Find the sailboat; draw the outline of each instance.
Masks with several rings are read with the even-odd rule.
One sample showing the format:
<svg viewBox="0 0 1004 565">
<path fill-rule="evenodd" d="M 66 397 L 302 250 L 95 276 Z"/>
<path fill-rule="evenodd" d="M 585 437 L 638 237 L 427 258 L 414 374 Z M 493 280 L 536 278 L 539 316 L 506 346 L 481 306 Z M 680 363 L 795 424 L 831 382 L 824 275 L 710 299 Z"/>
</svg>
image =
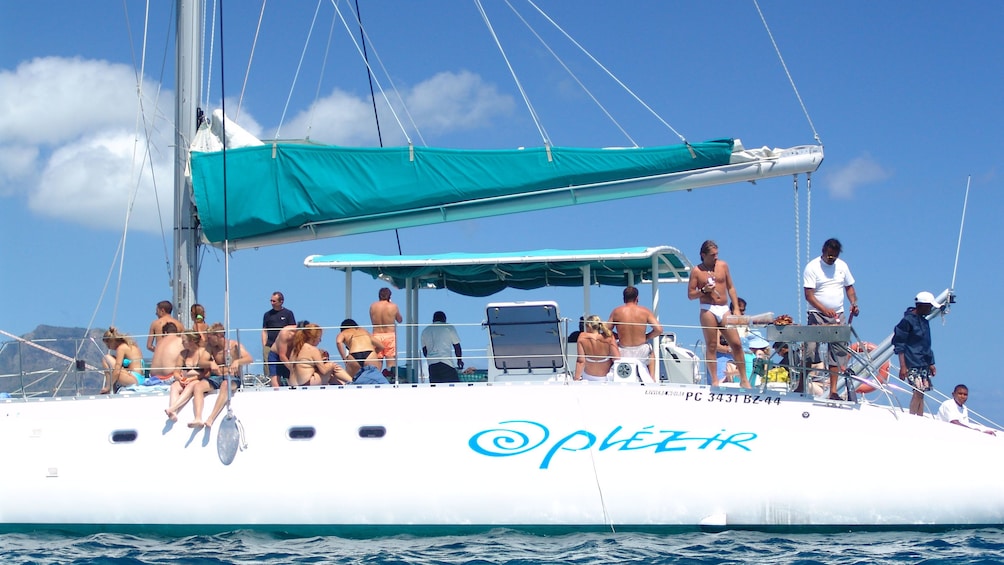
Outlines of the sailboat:
<svg viewBox="0 0 1004 565">
<path fill-rule="evenodd" d="M 215 428 L 192 431 L 163 418 L 164 395 L 0 399 L 0 442 L 6 454 L 0 468 L 0 529 L 195 533 L 258 529 L 301 535 L 357 535 L 461 533 L 504 527 L 544 533 L 594 531 L 913 529 L 1004 525 L 1004 479 L 992 473 L 967 473 L 948 457 L 926 461 L 919 477 L 911 464 L 920 452 L 966 452 L 971 469 L 993 469 L 1004 455 L 1001 439 L 926 418 L 911 417 L 894 403 L 820 399 L 784 388 L 740 389 L 700 385 L 688 368 L 669 370 L 674 377 L 652 383 L 628 377 L 605 383 L 573 382 L 557 303 L 487 303 L 491 368 L 484 382 L 247 389 L 232 397 L 229 413 Z M 261 142 L 191 153 L 180 143 L 176 185 L 185 223 L 176 229 L 177 303 L 188 304 L 198 286 L 191 273 L 200 239 L 230 249 L 417 225 L 814 172 L 824 158 L 821 146 L 749 150 L 733 139 L 646 149 L 591 150 L 555 147 L 490 151 L 443 150 L 414 147 L 363 149 Z M 581 279 L 585 286 L 617 269 L 605 285 L 686 282 L 692 264 L 675 247 L 655 247 L 580 251 L 541 250 L 490 257 L 309 257 L 306 262 L 319 268 L 372 269 L 413 293 L 430 284 L 488 288 L 517 278 L 474 279 L 476 272 L 513 273 L 522 264 L 532 280 Z M 200 2 L 179 1 L 179 61 L 198 59 Z M 769 340 L 848 342 L 850 327 L 833 328 L 830 336 L 808 328 L 767 326 Z M 195 138 L 196 97 L 178 96 L 178 141 Z M 388 198 L 364 209 L 347 197 L 365 184 L 361 179 L 378 179 Z M 687 362 L 680 348 L 662 341 L 663 363 Z M 875 356 L 845 379 L 865 378 L 884 360 Z M 191 67 L 178 70 L 179 91 L 197 85 Z M 837 434 L 869 440 L 834 447 Z M 110 487 L 108 476 L 133 476 Z M 185 480 L 184 496 L 172 479 Z"/>
</svg>

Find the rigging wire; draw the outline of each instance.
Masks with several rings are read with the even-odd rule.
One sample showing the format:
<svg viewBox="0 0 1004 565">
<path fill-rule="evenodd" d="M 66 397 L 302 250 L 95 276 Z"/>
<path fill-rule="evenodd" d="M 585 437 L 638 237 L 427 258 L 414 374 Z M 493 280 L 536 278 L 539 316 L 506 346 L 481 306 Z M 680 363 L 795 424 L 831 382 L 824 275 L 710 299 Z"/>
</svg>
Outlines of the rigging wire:
<svg viewBox="0 0 1004 565">
<path fill-rule="evenodd" d="M 222 154 L 223 210 L 224 243 L 224 366 L 229 369 L 231 362 L 231 356 L 229 343 L 230 319 L 230 275 L 229 271 L 230 259 L 228 225 L 229 227 L 228 216 L 227 171 L 226 118 L 221 123 L 222 130 L 221 135 L 223 141 Z M 223 0 L 219 1 L 220 67 L 221 101 L 221 109 L 226 116 L 225 77 L 223 38 L 224 25 L 223 16 Z M 232 376 L 229 370 L 225 370 L 224 386 L 227 394 L 226 406 L 229 414 L 231 414 L 231 401 L 233 394 L 231 387 Z"/>
<path fill-rule="evenodd" d="M 633 147 L 637 148 L 639 145 L 589 89 L 551 47 L 546 41 L 514 7 L 509 0 L 505 0 L 506 4 L 517 17 L 538 40 L 544 47 L 586 94 L 599 108 L 622 134 L 626 137 Z"/>
<path fill-rule="evenodd" d="M 254 58 L 255 51 L 260 34 L 263 21 L 263 17 L 267 0 L 262 0 L 262 4 L 256 29 L 251 48 L 242 86 L 234 119 L 236 121 L 240 114 L 250 72 L 252 62 Z"/>
<path fill-rule="evenodd" d="M 414 130 L 422 146 L 428 145 L 422 133 L 410 112 L 409 108 L 393 80 L 392 76 L 383 62 L 372 38 L 370 38 L 364 27 L 360 27 L 362 36 L 368 39 L 370 47 L 377 62 L 392 91 L 395 95 L 410 125 Z M 372 81 L 372 71 L 369 64 L 368 57 L 364 57 L 364 63 L 371 74 Z M 353 14 L 357 21 L 361 21 L 358 15 L 358 5 L 356 10 Z M 383 95 L 383 90 L 378 81 L 377 86 Z M 347 4 L 350 11 L 352 11 L 352 4 Z"/>
<path fill-rule="evenodd" d="M 383 143 L 379 117 L 376 101 L 373 82 L 373 75 L 370 67 L 366 42 L 366 38 L 361 20 L 361 12 L 358 0 L 355 0 L 355 14 L 360 33 L 360 41 L 362 48 L 362 52 L 367 71 L 367 75 L 371 98 L 372 105 L 378 137 L 379 147 L 384 147 Z"/>
<path fill-rule="evenodd" d="M 822 144 L 820 137 L 813 123 L 806 106 L 796 86 L 792 76 L 781 54 L 780 50 L 768 25 L 757 0 L 752 0 L 756 9 L 773 46 L 784 71 L 791 85 L 795 95 L 812 130 L 813 136 L 817 143 Z"/>
<path fill-rule="evenodd" d="M 205 93 L 203 104 L 203 108 L 210 108 L 209 104 L 212 81 L 212 74 L 215 39 L 216 0 L 213 3 L 213 8 L 211 12 L 213 20 L 211 25 L 208 28 L 209 33 L 208 64 L 205 60 L 207 54 L 205 49 L 201 55 L 202 59 L 203 69 L 208 69 L 205 73 L 206 83 L 204 87 Z M 203 3 L 203 22 L 205 22 L 206 10 L 206 5 Z M 203 23 L 204 35 L 206 27 Z M 202 42 L 205 44 L 205 37 Z"/>
<path fill-rule="evenodd" d="M 797 320 L 801 323 L 805 323 L 802 317 L 802 294 L 798 292 L 802 287 L 803 283 L 802 276 L 802 270 L 800 254 L 800 209 L 798 176 L 797 174 L 793 176 L 794 233 L 794 239 L 796 270 L 796 288 Z"/>
<path fill-rule="evenodd" d="M 806 251 L 806 262 L 811 257 L 813 252 L 811 248 L 811 212 L 812 208 L 811 177 L 811 173 L 806 173 L 806 206 L 805 229 Z"/>
<path fill-rule="evenodd" d="M 377 131 L 379 146 L 384 147 L 383 143 L 379 117 L 374 90 L 373 78 L 369 62 L 368 53 L 366 46 L 366 38 L 363 26 L 361 20 L 361 11 L 359 7 L 359 1 L 355 0 L 355 16 L 359 27 L 360 37 L 360 42 L 362 46 L 363 55 L 366 66 L 372 105 Z M 399 229 L 395 227 L 394 231 L 399 255 L 403 255 L 400 236 Z"/>
<path fill-rule="evenodd" d="M 309 140 L 314 120 L 314 115 L 317 109 L 321 94 L 321 89 L 330 51 L 335 21 L 335 17 L 332 17 L 329 29 L 327 42 L 317 82 L 317 86 L 315 90 L 315 95 L 313 103 L 310 108 L 305 139 Z"/>
<path fill-rule="evenodd" d="M 955 286 L 957 270 L 961 248 L 962 237 L 968 201 L 968 197 L 971 183 L 971 174 L 967 178 L 967 180 L 962 215 L 962 220 L 961 220 L 956 252 L 950 289 L 954 290 Z"/>
<path fill-rule="evenodd" d="M 537 113 L 534 108 L 505 51 L 486 13 L 480 0 L 475 0 L 475 4 L 495 43 L 527 107 L 531 117 L 541 136 L 545 145 L 549 147 L 553 145 L 542 124 Z"/>
<path fill-rule="evenodd" d="M 570 41 L 574 45 L 591 60 L 640 104 L 654 116 L 658 120 L 678 137 L 682 143 L 689 145 L 685 137 L 674 128 L 666 121 L 605 66 L 577 41 L 531 0 L 527 0 L 529 4 Z"/>
<path fill-rule="evenodd" d="M 380 83 L 378 76 L 372 72 L 372 67 L 363 55 L 362 49 L 359 43 L 350 29 L 347 20 L 338 8 L 337 2 L 331 0 L 332 5 L 338 16 L 349 37 L 365 64 L 377 86 L 391 114 L 394 118 L 399 128 L 410 146 L 414 143 L 404 126 L 401 120 L 387 96 L 386 91 Z M 398 92 L 398 98 L 404 107 L 405 112 L 412 124 L 423 145 L 425 145 L 425 141 L 415 125 L 414 121 L 400 97 Z M 374 54 L 384 70 L 389 82 L 396 93 L 397 90 L 393 82 L 390 78 L 390 74 L 386 72 L 386 68 L 384 67 L 377 51 L 374 49 Z M 351 4 L 348 4 L 351 12 Z M 358 17 L 354 19 L 358 22 Z"/>
<path fill-rule="evenodd" d="M 276 128 L 275 139 L 279 139 L 281 128 L 284 123 L 286 115 L 287 114 L 300 72 L 302 68 L 306 54 L 318 16 L 321 4 L 324 0 L 318 0 L 315 10 L 301 53 L 287 97 L 280 119 L 279 123 Z"/>
</svg>

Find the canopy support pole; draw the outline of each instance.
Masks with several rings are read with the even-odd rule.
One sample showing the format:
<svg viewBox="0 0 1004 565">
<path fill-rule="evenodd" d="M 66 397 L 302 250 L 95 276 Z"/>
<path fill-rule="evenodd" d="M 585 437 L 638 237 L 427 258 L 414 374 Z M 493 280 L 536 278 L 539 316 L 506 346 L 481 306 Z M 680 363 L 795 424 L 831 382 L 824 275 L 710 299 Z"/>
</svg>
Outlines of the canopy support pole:
<svg viewBox="0 0 1004 565">
<path fill-rule="evenodd" d="M 345 275 L 345 318 L 352 318 L 352 267 L 348 267 L 344 269 Z"/>
</svg>

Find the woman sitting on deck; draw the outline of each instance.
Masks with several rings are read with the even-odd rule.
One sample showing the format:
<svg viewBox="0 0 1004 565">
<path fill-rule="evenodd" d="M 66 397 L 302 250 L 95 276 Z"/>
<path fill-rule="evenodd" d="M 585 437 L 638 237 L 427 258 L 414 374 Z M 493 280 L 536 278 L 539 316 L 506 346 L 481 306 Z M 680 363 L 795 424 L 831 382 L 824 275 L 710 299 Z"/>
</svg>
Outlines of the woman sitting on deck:
<svg viewBox="0 0 1004 565">
<path fill-rule="evenodd" d="M 104 368 L 105 383 L 100 392 L 102 394 L 107 394 L 122 387 L 144 383 L 144 365 L 141 350 L 133 339 L 121 333 L 113 326 L 106 331 L 103 336 L 103 341 L 109 349 L 109 354 L 103 355 L 102 364 Z"/>
<path fill-rule="evenodd" d="M 371 334 L 365 329 L 359 326 L 354 319 L 344 319 L 341 325 L 341 331 L 336 339 L 336 345 L 345 363 L 345 368 L 350 375 L 356 375 L 364 364 L 380 368 L 381 361 L 377 354 L 384 349 L 382 343 L 373 339 Z"/>
<path fill-rule="evenodd" d="M 352 378 L 338 363 L 330 362 L 328 352 L 317 348 L 321 340 L 323 331 L 317 324 L 307 323 L 294 337 L 290 358 L 292 366 L 289 382 L 290 386 L 302 386 L 328 384 L 346 384 L 352 382 Z"/>
<path fill-rule="evenodd" d="M 600 381 L 610 380 L 608 376 L 614 362 L 620 358 L 620 352 L 612 333 L 599 316 L 591 314 L 585 321 L 585 331 L 579 335 L 577 342 L 577 350 L 575 380 Z"/>
<path fill-rule="evenodd" d="M 175 379 L 171 386 L 169 408 L 164 411 L 172 422 L 177 421 L 177 414 L 192 397 L 197 397 L 194 407 L 195 413 L 193 421 L 189 423 L 188 427 L 198 429 L 204 427 L 201 413 L 205 388 L 197 386 L 200 380 L 209 378 L 212 373 L 219 373 L 220 369 L 206 349 L 202 346 L 202 334 L 191 330 L 187 330 L 183 335 L 183 347 L 177 359 L 174 373 Z"/>
</svg>

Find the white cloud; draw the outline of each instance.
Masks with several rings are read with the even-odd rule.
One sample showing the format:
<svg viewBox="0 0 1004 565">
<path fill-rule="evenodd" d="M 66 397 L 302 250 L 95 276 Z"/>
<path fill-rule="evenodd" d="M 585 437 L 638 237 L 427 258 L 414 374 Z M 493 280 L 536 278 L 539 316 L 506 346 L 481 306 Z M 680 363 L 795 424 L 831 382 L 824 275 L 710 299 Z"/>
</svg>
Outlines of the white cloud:
<svg viewBox="0 0 1004 565">
<path fill-rule="evenodd" d="M 853 159 L 846 165 L 827 176 L 829 192 L 833 197 L 841 199 L 849 199 L 853 198 L 858 187 L 867 184 L 880 181 L 890 177 L 892 173 L 883 167 L 867 154 Z"/>
<path fill-rule="evenodd" d="M 463 129 L 471 129 L 488 125 L 493 117 L 510 113 L 514 104 L 511 97 L 500 94 L 494 85 L 485 84 L 479 75 L 466 71 L 458 73 L 442 72 L 419 84 L 405 97 L 407 103 L 420 128 L 427 129 L 436 132 Z"/>
<path fill-rule="evenodd" d="M 23 196 L 34 213 L 92 227 L 121 230 L 131 194 L 136 193 L 129 227 L 156 233 L 171 229 L 173 182 L 173 92 L 158 92 L 156 83 L 144 81 L 144 114 L 148 117 L 135 134 L 138 108 L 135 73 L 128 65 L 77 58 L 46 57 L 22 63 L 14 71 L 0 71 L 0 139 L 4 143 L 0 164 L 0 197 Z M 437 133 L 481 127 L 512 110 L 513 102 L 475 74 L 443 72 L 401 94 L 420 128 Z M 336 90 L 287 122 L 280 133 L 285 138 L 309 136 L 318 142 L 348 145 L 376 145 L 377 139 L 370 100 Z M 275 130 L 261 127 L 245 107 L 237 121 L 255 135 L 270 135 Z M 396 125 L 383 127 L 384 144 L 402 144 L 405 138 Z M 144 131 L 150 131 L 154 176 L 145 155 Z M 381 116 L 390 116 L 385 104 L 380 103 Z M 157 197 L 162 203 L 158 218 Z"/>
<path fill-rule="evenodd" d="M 97 228 L 121 229 L 129 194 L 138 188 L 131 225 L 145 231 L 160 232 L 149 162 L 144 158 L 145 142 L 135 134 L 138 107 L 136 77 L 132 69 L 126 65 L 78 58 L 45 57 L 22 63 L 13 71 L 0 71 L 0 137 L 6 145 L 0 164 L 0 196 L 24 195 L 30 209 L 37 214 Z M 171 216 L 173 127 L 166 117 L 171 115 L 172 93 L 161 94 L 163 100 L 156 102 L 157 84 L 146 80 L 143 85 L 148 127 L 153 135 L 151 149 L 161 199 L 169 204 L 162 212 L 168 221 Z M 139 169 L 146 167 L 138 182 Z"/>
<path fill-rule="evenodd" d="M 377 136 L 371 103 L 340 90 L 335 90 L 330 95 L 315 102 L 311 107 L 295 116 L 280 130 L 279 135 L 284 138 L 309 138 L 321 143 L 350 146 L 369 145 L 377 145 Z"/>
<path fill-rule="evenodd" d="M 485 83 L 479 75 L 466 71 L 457 73 L 441 72 L 401 93 L 411 118 L 423 133 L 443 133 L 489 126 L 493 118 L 509 114 L 514 104 L 511 97 L 499 93 L 495 86 Z M 296 116 L 280 132 L 283 137 L 309 137 L 319 142 L 349 146 L 376 145 L 377 138 L 371 102 L 336 89 L 332 94 L 314 104 L 310 108 Z M 405 137 L 389 112 L 386 101 L 378 95 L 378 109 L 381 119 L 384 145 L 399 145 L 405 142 Z M 398 117 L 409 131 L 413 132 L 411 121 L 395 95 L 389 94 L 390 101 Z M 416 135 L 412 134 L 413 140 L 420 143 Z"/>
<path fill-rule="evenodd" d="M 135 141 L 133 135 L 124 131 L 116 133 L 104 131 L 94 136 L 68 143 L 53 152 L 39 178 L 38 186 L 28 196 L 28 206 L 37 213 L 78 223 L 92 227 L 121 229 L 129 202 L 133 200 L 129 227 L 158 234 L 162 229 L 158 220 L 153 177 L 157 179 L 156 191 L 159 195 L 165 220 L 169 222 L 173 208 L 173 178 L 168 159 L 155 164 L 155 175 L 151 176 L 148 164 L 142 174 L 135 169 L 147 163 L 140 157 L 134 166 L 134 151 L 142 152 L 143 146 Z M 171 224 L 167 223 L 165 229 L 170 230 Z"/>
<path fill-rule="evenodd" d="M 135 121 L 137 104 L 135 75 L 130 67 L 120 64 L 76 58 L 47 57 L 34 59 L 21 64 L 13 71 L 0 71 L 0 135 L 0 139 L 34 145 L 55 144 L 76 138 L 88 132 L 105 128 L 125 125 L 130 128 Z M 155 93 L 155 85 L 147 80 L 145 87 L 147 95 Z"/>
<path fill-rule="evenodd" d="M 16 187 L 25 182 L 31 182 L 39 152 L 37 147 L 14 145 L 0 145 L 0 196 L 7 196 L 17 192 Z"/>
</svg>

